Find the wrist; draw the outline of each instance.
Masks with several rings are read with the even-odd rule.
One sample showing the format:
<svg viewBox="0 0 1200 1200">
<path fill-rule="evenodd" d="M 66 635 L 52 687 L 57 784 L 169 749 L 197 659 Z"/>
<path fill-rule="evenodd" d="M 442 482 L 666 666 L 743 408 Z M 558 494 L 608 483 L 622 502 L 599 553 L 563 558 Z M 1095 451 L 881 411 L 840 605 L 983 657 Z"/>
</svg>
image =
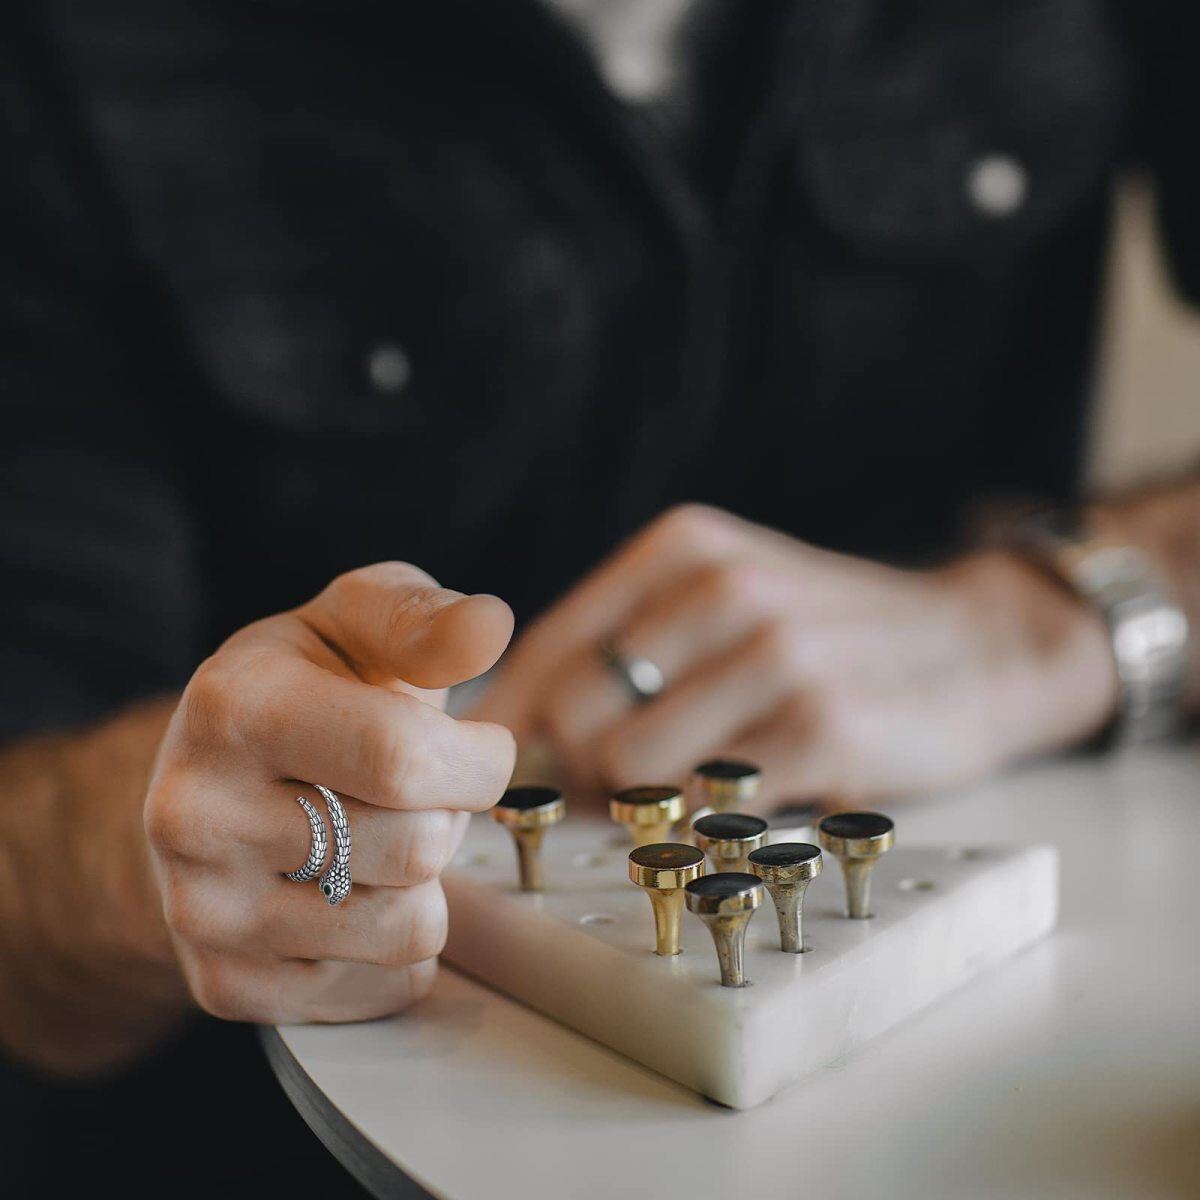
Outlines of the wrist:
<svg viewBox="0 0 1200 1200">
<path fill-rule="evenodd" d="M 1108 630 L 1100 614 L 1044 571 L 1017 553 L 989 550 L 970 554 L 937 573 L 957 602 L 967 633 L 969 649 L 977 665 L 998 761 L 1006 762 L 1067 747 L 1094 738 L 1111 722 L 1118 708 L 1119 684 Z"/>
</svg>

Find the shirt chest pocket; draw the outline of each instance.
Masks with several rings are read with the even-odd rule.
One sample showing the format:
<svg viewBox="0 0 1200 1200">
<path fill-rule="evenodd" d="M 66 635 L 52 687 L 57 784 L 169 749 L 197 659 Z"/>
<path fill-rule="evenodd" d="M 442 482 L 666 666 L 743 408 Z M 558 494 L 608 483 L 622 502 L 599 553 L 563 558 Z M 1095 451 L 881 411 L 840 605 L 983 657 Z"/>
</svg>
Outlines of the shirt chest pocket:
<svg viewBox="0 0 1200 1200">
<path fill-rule="evenodd" d="M 1102 6 L 1091 0 L 1042 0 L 1002 4 L 891 6 L 869 0 L 838 6 L 813 33 L 802 124 L 794 155 L 794 178 L 801 202 L 818 228 L 860 253 L 890 259 L 928 259 L 973 248 L 1005 253 L 1068 220 L 1081 204 L 1093 201 L 1119 149 L 1126 93 L 1122 51 Z"/>
<path fill-rule="evenodd" d="M 216 405 L 235 419 L 294 433 L 361 437 L 436 434 L 469 426 L 475 436 L 492 431 L 508 440 L 532 435 L 542 409 L 534 400 L 574 393 L 579 387 L 581 346 L 561 327 L 565 301 L 578 295 L 556 242 L 532 237 L 511 249 L 524 273 L 495 271 L 498 281 L 492 288 L 482 268 L 469 280 L 458 279 L 452 263 L 435 270 L 379 270 L 374 265 L 352 264 L 292 271 L 275 266 L 267 271 L 218 275 L 186 289 L 184 323 L 193 356 Z"/>
<path fill-rule="evenodd" d="M 214 281 L 190 301 L 185 320 L 201 375 L 216 405 L 236 419 L 298 433 L 345 433 L 365 435 L 403 432 L 416 426 L 426 381 L 419 380 L 412 342 L 415 331 L 401 310 L 382 304 L 382 280 L 326 276 L 291 279 Z"/>
</svg>

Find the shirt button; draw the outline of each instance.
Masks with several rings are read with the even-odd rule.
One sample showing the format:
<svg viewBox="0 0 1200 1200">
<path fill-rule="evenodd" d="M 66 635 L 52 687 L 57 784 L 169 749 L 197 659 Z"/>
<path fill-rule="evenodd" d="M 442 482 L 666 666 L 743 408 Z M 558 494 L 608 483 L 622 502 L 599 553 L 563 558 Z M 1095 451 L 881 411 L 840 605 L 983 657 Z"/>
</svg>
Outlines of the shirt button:
<svg viewBox="0 0 1200 1200">
<path fill-rule="evenodd" d="M 367 366 L 370 382 L 379 393 L 396 394 L 404 390 L 410 380 L 412 372 L 411 361 L 403 348 L 393 343 L 383 343 L 374 348 L 370 354 Z"/>
<path fill-rule="evenodd" d="M 1020 162 L 1010 156 L 999 154 L 989 154 L 979 158 L 969 168 L 966 184 L 968 197 L 976 210 L 984 216 L 1000 218 L 1010 216 L 1023 205 L 1028 191 L 1028 174 Z"/>
</svg>

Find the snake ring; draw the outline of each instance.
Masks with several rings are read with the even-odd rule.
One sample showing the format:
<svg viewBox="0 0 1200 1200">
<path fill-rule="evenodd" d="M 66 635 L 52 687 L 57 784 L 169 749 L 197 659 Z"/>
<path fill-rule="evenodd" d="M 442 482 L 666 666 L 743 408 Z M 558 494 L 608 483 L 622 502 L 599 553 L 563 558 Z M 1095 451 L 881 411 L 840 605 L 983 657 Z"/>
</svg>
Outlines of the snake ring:
<svg viewBox="0 0 1200 1200">
<path fill-rule="evenodd" d="M 285 873 L 285 878 L 297 882 L 306 882 L 317 877 L 324 864 L 328 848 L 328 837 L 325 822 L 316 808 L 307 798 L 301 795 L 296 797 L 297 803 L 301 805 L 308 819 L 311 830 L 311 840 L 309 853 L 304 863 L 299 869 Z"/>
<path fill-rule="evenodd" d="M 334 851 L 332 860 L 319 879 L 320 890 L 331 906 L 342 903 L 350 894 L 352 884 L 349 866 L 351 843 L 351 831 L 343 805 L 335 793 L 323 785 L 313 784 L 327 805 L 334 838 Z"/>
</svg>

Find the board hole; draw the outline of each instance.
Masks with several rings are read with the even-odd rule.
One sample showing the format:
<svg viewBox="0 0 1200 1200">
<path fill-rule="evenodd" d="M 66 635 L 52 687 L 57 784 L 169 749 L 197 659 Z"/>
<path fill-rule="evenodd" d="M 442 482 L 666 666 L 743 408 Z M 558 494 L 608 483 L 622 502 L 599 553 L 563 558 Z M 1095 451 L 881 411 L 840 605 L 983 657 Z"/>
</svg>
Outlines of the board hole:
<svg viewBox="0 0 1200 1200">
<path fill-rule="evenodd" d="M 611 861 L 610 857 L 601 853 L 585 853 L 574 856 L 573 865 L 579 868 L 597 868 L 607 866 Z"/>
<path fill-rule="evenodd" d="M 898 886 L 901 890 L 926 892 L 935 890 L 936 884 L 930 880 L 907 878 L 899 881 Z"/>
<path fill-rule="evenodd" d="M 489 865 L 491 861 L 491 856 L 486 853 L 475 853 L 456 859 L 453 865 L 461 869 L 476 869 L 485 867 Z"/>
<path fill-rule="evenodd" d="M 609 925 L 614 923 L 616 919 L 613 915 L 605 913 L 591 913 L 583 915 L 579 919 L 579 923 L 586 926 L 601 925 Z"/>
</svg>

